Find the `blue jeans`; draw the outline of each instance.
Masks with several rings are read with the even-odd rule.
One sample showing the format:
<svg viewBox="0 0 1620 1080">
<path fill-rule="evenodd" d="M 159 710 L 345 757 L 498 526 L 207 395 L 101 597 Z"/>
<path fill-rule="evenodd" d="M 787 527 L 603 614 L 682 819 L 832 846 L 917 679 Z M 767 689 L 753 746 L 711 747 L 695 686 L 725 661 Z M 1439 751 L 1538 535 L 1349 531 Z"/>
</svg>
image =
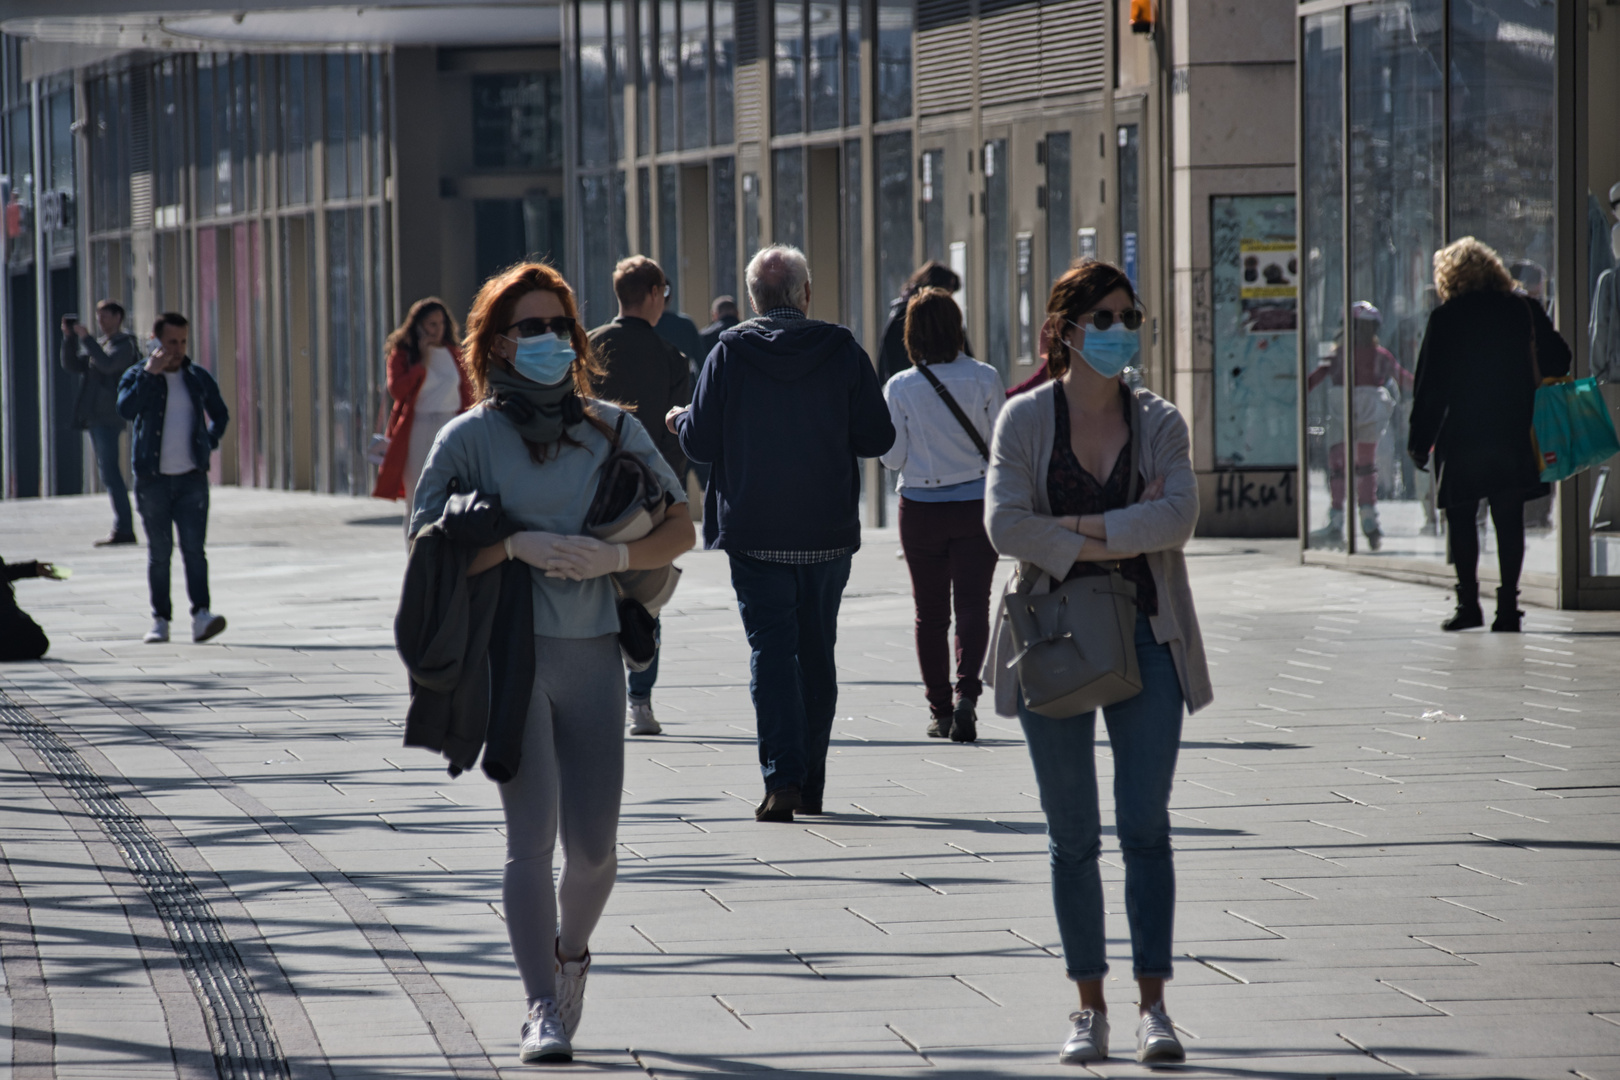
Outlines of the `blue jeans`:
<svg viewBox="0 0 1620 1080">
<path fill-rule="evenodd" d="M 1184 700 L 1169 645 L 1156 643 L 1147 616 L 1138 614 L 1135 639 L 1143 690 L 1138 695 L 1103 710 L 1113 755 L 1116 832 L 1125 863 L 1125 900 L 1132 945 L 1133 975 L 1137 978 L 1171 978 L 1175 882 L 1168 807 L 1182 728 Z M 1031 713 L 1019 698 L 1018 714 L 1032 759 L 1048 827 L 1053 896 L 1068 978 L 1077 981 L 1100 979 L 1108 972 L 1102 884 L 1099 875 L 1100 819 L 1095 759 L 1095 711 L 1059 720 Z"/>
<path fill-rule="evenodd" d="M 767 792 L 797 785 L 806 806 L 821 804 L 826 780 L 826 760 L 837 700 L 837 679 L 835 663 L 836 618 L 851 567 L 852 556 L 806 565 L 773 563 L 732 552 L 730 556 L 731 576 L 751 653 L 751 694 L 756 712 L 759 760 Z"/>
<path fill-rule="evenodd" d="M 136 479 L 136 501 L 147 537 L 149 590 L 153 616 L 171 620 L 170 573 L 175 533 L 178 533 L 192 614 L 210 607 L 207 565 L 204 549 L 209 501 L 208 474 L 198 469 L 184 474 L 141 476 Z"/>
<path fill-rule="evenodd" d="M 97 462 L 100 479 L 107 491 L 115 514 L 114 534 L 121 537 L 133 536 L 133 522 L 129 497 L 119 455 L 119 441 L 125 426 L 119 424 L 91 426 L 88 430 Z"/>
<path fill-rule="evenodd" d="M 654 619 L 654 630 L 655 652 L 650 666 L 639 672 L 629 671 L 627 683 L 628 696 L 633 703 L 649 703 L 658 676 L 659 656 L 661 649 L 661 619 Z"/>
</svg>

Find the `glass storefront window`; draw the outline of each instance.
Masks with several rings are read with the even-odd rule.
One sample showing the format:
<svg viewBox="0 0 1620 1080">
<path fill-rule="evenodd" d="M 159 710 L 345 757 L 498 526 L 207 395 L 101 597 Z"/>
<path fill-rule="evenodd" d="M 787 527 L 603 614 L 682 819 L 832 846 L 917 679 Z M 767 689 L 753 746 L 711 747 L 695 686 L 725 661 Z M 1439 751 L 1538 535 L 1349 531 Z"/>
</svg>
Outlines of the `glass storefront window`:
<svg viewBox="0 0 1620 1080">
<path fill-rule="evenodd" d="M 581 275 L 578 291 L 582 308 L 581 317 L 586 325 L 595 325 L 610 319 L 617 308 L 611 285 L 613 268 L 617 260 L 613 249 L 611 224 L 614 193 L 610 177 L 605 174 L 580 176 L 579 181 L 579 213 L 582 224 Z"/>
<path fill-rule="evenodd" d="M 914 13 L 911 0 L 877 0 L 877 24 L 875 89 L 877 121 L 900 119 L 911 115 L 912 78 L 912 36 Z"/>
<path fill-rule="evenodd" d="M 774 151 L 772 155 L 772 235 L 775 242 L 805 249 L 805 150 L 799 146 Z"/>
<path fill-rule="evenodd" d="M 841 28 L 840 23 L 840 5 L 822 0 L 812 0 L 808 6 L 809 40 L 808 93 L 811 131 L 820 131 L 839 127 L 841 120 L 839 93 L 842 76 L 840 57 Z"/>
<path fill-rule="evenodd" d="M 473 162 L 476 169 L 533 171 L 559 169 L 562 165 L 563 112 L 561 76 L 559 72 L 534 72 L 518 74 L 476 75 L 471 79 Z"/>
<path fill-rule="evenodd" d="M 1444 244 L 1442 193 L 1445 180 L 1443 0 L 1384 0 L 1351 8 L 1349 26 L 1349 268 L 1352 309 L 1349 374 L 1351 419 L 1349 438 L 1328 444 L 1330 516 L 1348 533 L 1357 524 L 1356 551 L 1444 559 L 1445 543 L 1438 534 L 1431 474 L 1416 470 L 1405 449 L 1413 378 L 1427 316 L 1434 305 L 1431 255 Z M 1307 387 L 1329 385 L 1329 410 L 1344 416 L 1346 369 L 1343 340 L 1307 374 Z M 1353 483 L 1358 522 L 1349 521 L 1347 492 Z"/>
<path fill-rule="evenodd" d="M 713 12 L 711 75 L 713 90 L 713 143 L 717 145 L 729 144 L 735 139 L 734 78 L 736 54 L 735 31 L 735 0 L 714 0 Z"/>
<path fill-rule="evenodd" d="M 670 286 L 668 305 L 672 310 L 679 310 L 680 286 L 679 227 L 679 174 L 677 165 L 662 165 L 657 168 L 657 187 L 658 221 L 657 227 L 658 247 L 656 258 Z"/>
<path fill-rule="evenodd" d="M 1120 266 L 1135 287 L 1139 284 L 1140 260 L 1140 163 L 1139 126 L 1135 124 L 1122 124 L 1117 128 L 1118 204 L 1120 245 Z"/>
<path fill-rule="evenodd" d="M 651 170 L 646 166 L 640 166 L 637 171 L 637 201 L 638 207 L 637 252 L 647 254 L 653 251 L 652 232 L 652 201 Z"/>
<path fill-rule="evenodd" d="M 586 167 L 595 167 L 607 164 L 611 161 L 608 133 L 609 117 L 606 9 L 602 0 L 581 0 L 577 9 L 578 40 L 577 59 L 579 130 L 579 151 L 581 164 Z"/>
<path fill-rule="evenodd" d="M 738 287 L 737 249 L 738 245 L 737 219 L 738 215 L 736 166 L 734 158 L 728 156 L 715 159 L 712 164 L 712 206 L 713 284 L 716 295 L 737 295 Z"/>
<path fill-rule="evenodd" d="M 3 167 L 9 186 L 9 199 L 4 210 L 4 227 L 7 233 L 7 261 L 11 271 L 22 271 L 32 262 L 34 251 L 33 211 L 35 194 L 32 161 L 32 129 L 30 111 L 26 105 L 9 111 L 3 117 L 4 154 Z"/>
<path fill-rule="evenodd" d="M 628 73 L 630 68 L 627 5 L 625 0 L 609 0 L 609 75 L 608 118 L 609 156 L 616 161 L 624 154 L 624 107 Z"/>
<path fill-rule="evenodd" d="M 900 294 L 908 277 L 913 271 L 914 223 L 912 138 L 909 132 L 874 137 L 874 166 L 876 197 L 877 307 L 878 312 L 886 312 L 891 301 Z"/>
<path fill-rule="evenodd" d="M 708 123 L 707 64 L 709 50 L 706 0 L 681 0 L 680 7 L 681 25 L 680 46 L 682 122 L 682 146 L 688 150 L 709 145 Z"/>
<path fill-rule="evenodd" d="M 87 84 L 90 152 L 88 165 L 90 205 L 90 228 L 92 232 L 126 229 L 130 226 L 129 186 L 130 160 L 130 73 L 126 71 L 94 80 Z"/>
<path fill-rule="evenodd" d="M 305 56 L 293 55 L 283 58 L 280 68 L 282 75 L 280 88 L 281 200 L 283 205 L 300 205 L 310 201 L 310 156 L 307 149 L 314 142 L 316 110 L 313 106 L 313 79 L 307 79 Z"/>
<path fill-rule="evenodd" d="M 636 96 L 636 155 L 644 155 L 650 152 L 649 107 L 649 83 L 656 68 L 656 38 L 653 0 L 640 0 L 636 7 L 637 17 L 637 53 L 636 84 L 638 92 Z"/>
<path fill-rule="evenodd" d="M 1303 321 L 1301 347 L 1304 367 L 1310 371 L 1332 355 L 1342 335 L 1344 312 L 1343 263 L 1343 71 L 1344 17 L 1339 11 L 1305 17 L 1303 30 L 1301 146 L 1302 308 Z M 1328 447 L 1343 444 L 1344 418 L 1342 404 L 1334 411 L 1329 406 L 1331 386 L 1325 382 L 1305 392 L 1306 429 L 1303 494 L 1306 501 L 1306 542 L 1309 547 L 1343 547 L 1343 522 L 1332 523 Z"/>
<path fill-rule="evenodd" d="M 773 70 L 774 92 L 774 134 L 794 134 L 804 130 L 803 68 L 804 64 L 804 33 L 802 4 L 795 2 L 777 2 L 774 6 L 774 31 Z"/>
<path fill-rule="evenodd" d="M 1575 374 L 1598 378 L 1612 420 L 1620 426 L 1620 292 L 1616 264 L 1620 259 L 1620 230 L 1608 192 L 1620 179 L 1620 141 L 1613 136 L 1620 127 L 1620 20 L 1609 18 L 1607 13 L 1589 35 L 1589 82 L 1586 88 L 1588 161 L 1584 186 L 1586 225 L 1577 234 L 1585 245 L 1588 263 L 1587 292 L 1591 312 L 1586 320 L 1587 367 Z M 1591 577 L 1612 579 L 1599 583 L 1612 589 L 1620 575 L 1620 459 L 1618 455 L 1583 475 L 1575 485 L 1583 522 L 1590 535 L 1586 545 L 1586 573 Z M 1573 304 L 1566 300 L 1562 305 L 1566 321 Z"/>
<path fill-rule="evenodd" d="M 998 369 L 1010 383 L 1022 380 L 1009 379 L 1011 359 L 1011 313 L 1008 222 L 1009 218 L 1009 163 L 1007 159 L 1007 140 L 1003 138 L 986 142 L 983 148 L 982 161 L 984 188 L 982 207 L 986 239 L 985 258 L 987 319 L 987 362 Z"/>
<path fill-rule="evenodd" d="M 1297 460 L 1298 369 L 1297 330 L 1298 308 L 1298 255 L 1295 202 L 1293 195 L 1216 196 L 1211 203 L 1211 308 L 1214 355 L 1213 397 L 1216 468 L 1291 468 Z M 1263 506 L 1282 498 L 1293 508 L 1292 489 L 1273 489 L 1256 493 Z"/>
<path fill-rule="evenodd" d="M 860 65 L 859 61 L 863 6 L 861 0 L 844 0 L 843 8 L 844 16 L 844 124 L 851 126 L 859 124 L 861 119 Z"/>
<path fill-rule="evenodd" d="M 676 94 L 679 62 L 679 38 L 677 20 L 678 6 L 676 0 L 662 0 L 658 5 L 658 41 L 656 74 L 657 84 L 658 137 L 656 146 L 660 152 L 677 149 L 677 133 L 678 109 Z"/>
<path fill-rule="evenodd" d="M 745 264 L 761 248 L 761 231 L 760 182 L 757 174 L 749 173 L 742 176 L 743 206 L 742 222 L 743 232 L 743 257 Z M 739 297 L 740 307 L 744 298 Z"/>
</svg>

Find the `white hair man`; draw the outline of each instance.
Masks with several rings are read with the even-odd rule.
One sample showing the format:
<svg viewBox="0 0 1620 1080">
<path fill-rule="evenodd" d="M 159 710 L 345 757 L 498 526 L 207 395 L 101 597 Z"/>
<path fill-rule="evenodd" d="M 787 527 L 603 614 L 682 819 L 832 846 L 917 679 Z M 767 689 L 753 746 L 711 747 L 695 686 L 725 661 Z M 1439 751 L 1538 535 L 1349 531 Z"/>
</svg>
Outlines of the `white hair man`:
<svg viewBox="0 0 1620 1080">
<path fill-rule="evenodd" d="M 879 456 L 890 448 L 896 435 L 869 357 L 845 327 L 807 318 L 812 280 L 804 253 L 787 245 L 772 245 L 757 253 L 746 268 L 746 286 L 756 317 L 722 332 L 699 376 L 690 407 L 672 409 L 665 419 L 689 460 L 712 465 L 704 512 L 705 547 L 727 550 L 738 601 L 752 652 L 752 683 L 765 797 L 755 812 L 758 821 L 792 822 L 795 813 L 821 814 L 826 777 L 826 759 L 837 694 L 834 654 L 836 617 L 858 539 L 859 458 Z"/>
</svg>

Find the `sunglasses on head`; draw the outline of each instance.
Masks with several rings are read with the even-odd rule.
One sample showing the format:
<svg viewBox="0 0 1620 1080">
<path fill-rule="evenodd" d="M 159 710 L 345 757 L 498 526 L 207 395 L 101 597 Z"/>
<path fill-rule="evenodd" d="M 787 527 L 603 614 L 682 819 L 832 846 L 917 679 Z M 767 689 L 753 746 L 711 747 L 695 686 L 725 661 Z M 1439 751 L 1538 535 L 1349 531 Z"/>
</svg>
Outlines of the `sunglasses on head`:
<svg viewBox="0 0 1620 1080">
<path fill-rule="evenodd" d="M 1088 323 L 1098 331 L 1107 331 L 1117 318 L 1126 330 L 1133 331 L 1139 329 L 1143 321 L 1143 313 L 1137 309 L 1132 309 L 1118 315 L 1108 310 L 1099 310 L 1083 316 L 1075 321 L 1077 325 Z"/>
<path fill-rule="evenodd" d="M 508 336 L 514 336 L 518 338 L 528 338 L 550 333 L 565 337 L 570 336 L 575 325 L 575 320 L 567 315 L 548 318 L 526 318 L 508 328 Z M 515 336 L 509 332 L 516 330 Z"/>
</svg>

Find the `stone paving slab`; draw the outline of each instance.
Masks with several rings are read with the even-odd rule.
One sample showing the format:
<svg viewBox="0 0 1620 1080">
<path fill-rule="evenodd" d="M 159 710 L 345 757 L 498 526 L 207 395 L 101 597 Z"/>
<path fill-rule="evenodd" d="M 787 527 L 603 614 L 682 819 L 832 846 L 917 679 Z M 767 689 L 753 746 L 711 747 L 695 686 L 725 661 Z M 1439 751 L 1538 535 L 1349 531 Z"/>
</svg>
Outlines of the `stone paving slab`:
<svg viewBox="0 0 1620 1080">
<path fill-rule="evenodd" d="M 390 509 L 366 500 L 216 489 L 209 546 L 215 604 L 231 626 L 215 643 L 145 646 L 144 549 L 90 549 L 106 511 L 94 497 L 3 504 L 0 555 L 50 558 L 77 571 L 71 582 L 23 582 L 18 595 L 54 638 L 51 663 L 0 667 L 0 689 L 74 744 L 200 883 L 235 943 L 296 1078 L 597 1074 L 676 1077 L 768 1071 L 788 1076 L 1135 1076 L 1121 865 L 1106 807 L 1103 862 L 1115 1010 L 1114 1058 L 1083 1070 L 1054 1064 L 1074 995 L 1062 972 L 1033 780 L 1017 722 L 985 715 L 976 747 L 930 741 L 910 641 L 910 593 L 893 532 L 868 532 L 839 621 L 841 694 L 825 817 L 777 827 L 751 821 L 759 789 L 745 647 L 722 555 L 694 552 L 666 625 L 658 708 L 667 736 L 628 740 L 618 884 L 599 932 L 578 1061 L 568 1069 L 522 1069 L 514 1059 L 522 996 L 504 937 L 499 884 L 505 832 L 494 787 L 477 775 L 451 780 L 431 756 L 399 746 L 405 686 L 390 634 L 404 552 Z M 1190 560 L 1218 701 L 1186 724 L 1173 808 L 1178 861 L 1177 975 L 1168 999 L 1189 1049 L 1188 1077 L 1620 1077 L 1620 664 L 1620 616 L 1531 610 L 1524 636 L 1438 633 L 1448 600 L 1440 590 L 1299 566 L 1288 544 L 1196 541 Z M 119 852 L 7 730 L 0 732 L 0 1039 L 0 1076 L 204 1076 L 200 1005 L 176 996 L 133 908 Z M 1097 746 L 1103 790 L 1112 770 L 1105 737 Z"/>
</svg>

